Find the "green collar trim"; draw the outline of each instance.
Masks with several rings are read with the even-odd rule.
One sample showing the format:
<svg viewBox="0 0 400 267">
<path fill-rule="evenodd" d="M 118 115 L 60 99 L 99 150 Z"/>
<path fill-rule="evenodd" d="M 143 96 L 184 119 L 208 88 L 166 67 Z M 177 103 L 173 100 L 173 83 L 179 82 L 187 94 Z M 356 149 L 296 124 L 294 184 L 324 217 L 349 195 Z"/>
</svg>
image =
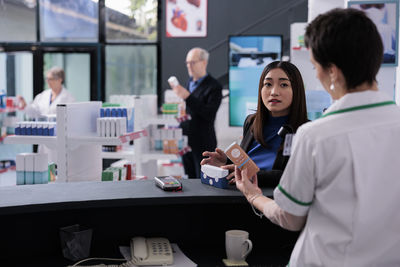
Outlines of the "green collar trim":
<svg viewBox="0 0 400 267">
<path fill-rule="evenodd" d="M 303 202 L 298 200 L 292 196 L 287 192 L 284 190 L 280 184 L 278 184 L 278 189 L 288 198 L 292 201 L 300 205 L 305 206 L 309 206 L 312 204 L 312 200 L 311 202 Z"/>
<path fill-rule="evenodd" d="M 329 112 L 321 116 L 321 118 L 323 118 L 332 115 L 342 113 L 349 112 L 357 110 L 367 109 L 372 108 L 379 107 L 387 105 L 390 105 L 397 104 L 393 101 L 386 101 L 384 102 L 380 102 L 372 104 L 363 105 L 359 106 L 356 106 L 348 108 L 335 111 Z"/>
</svg>

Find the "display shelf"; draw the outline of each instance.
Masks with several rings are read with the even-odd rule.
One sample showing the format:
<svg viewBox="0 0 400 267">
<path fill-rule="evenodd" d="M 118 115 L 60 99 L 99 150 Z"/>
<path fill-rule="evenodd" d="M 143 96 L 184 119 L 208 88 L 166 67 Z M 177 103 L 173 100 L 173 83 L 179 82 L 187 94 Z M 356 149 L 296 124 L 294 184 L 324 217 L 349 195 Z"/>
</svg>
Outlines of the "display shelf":
<svg viewBox="0 0 400 267">
<path fill-rule="evenodd" d="M 116 145 L 114 146 L 120 145 L 122 144 L 121 140 L 117 137 L 112 138 L 110 137 L 97 137 L 99 136 L 92 134 L 94 135 L 80 136 L 74 136 L 68 137 L 68 142 L 72 145 L 82 145 L 86 144 L 99 145 L 107 145 L 111 146 Z"/>
<path fill-rule="evenodd" d="M 0 108 L 0 113 L 7 113 L 14 112 L 20 109 L 14 108 Z"/>
<path fill-rule="evenodd" d="M 309 51 L 309 49 L 305 47 L 297 46 L 299 47 L 292 47 L 292 50 L 295 51 L 305 51 L 305 52 Z"/>
<path fill-rule="evenodd" d="M 144 162 L 150 160 L 173 160 L 178 158 L 176 154 L 167 154 L 160 151 L 149 151 L 142 154 L 142 158 Z"/>
<path fill-rule="evenodd" d="M 121 145 L 128 142 L 148 135 L 147 131 L 146 130 L 142 130 L 142 131 L 133 132 L 119 137 L 101 137 L 97 136 L 94 132 L 92 135 L 80 136 L 72 136 L 68 138 L 68 141 L 73 145 L 93 144 L 104 145 Z"/>
<path fill-rule="evenodd" d="M 177 153 L 164 153 L 160 151 L 156 151 L 152 150 L 142 154 L 145 161 L 150 160 L 172 160 L 177 159 L 184 154 L 192 150 L 191 149 L 189 146 L 184 148 Z"/>
<path fill-rule="evenodd" d="M 55 149 L 57 146 L 57 137 L 55 136 L 23 136 L 11 135 L 4 138 L 4 143 L 7 144 L 36 144 L 45 145 L 50 148 Z"/>
<path fill-rule="evenodd" d="M 175 125 L 177 126 L 179 124 L 177 120 L 173 117 L 167 117 L 163 115 L 158 115 L 158 116 L 153 118 L 149 118 L 144 121 L 143 122 L 144 126 L 155 124 L 160 125 Z"/>
<path fill-rule="evenodd" d="M 180 122 L 186 121 L 191 119 L 190 115 L 186 115 L 178 117 L 174 117 L 170 116 L 170 117 L 163 115 L 159 115 L 156 117 L 147 119 L 143 122 L 144 126 L 151 125 L 151 124 L 166 125 L 178 126 Z"/>
<path fill-rule="evenodd" d="M 122 151 L 112 152 L 104 152 L 104 150 L 101 154 L 101 157 L 104 159 L 114 159 L 129 158 L 133 157 L 135 154 L 133 150 L 120 150 Z"/>
</svg>

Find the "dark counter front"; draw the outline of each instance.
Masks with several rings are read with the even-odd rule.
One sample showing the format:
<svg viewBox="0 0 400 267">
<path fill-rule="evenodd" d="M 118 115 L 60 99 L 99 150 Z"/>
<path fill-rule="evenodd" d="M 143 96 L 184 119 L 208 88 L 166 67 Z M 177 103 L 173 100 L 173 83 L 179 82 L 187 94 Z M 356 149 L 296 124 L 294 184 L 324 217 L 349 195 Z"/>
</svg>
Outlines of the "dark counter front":
<svg viewBox="0 0 400 267">
<path fill-rule="evenodd" d="M 137 181 L 102 182 L 58 183 L 43 185 L 0 187 L 0 266 L 9 266 L 64 266 L 72 263 L 62 257 L 59 236 L 59 228 L 70 225 L 79 224 L 93 229 L 91 257 L 121 257 L 118 250 L 121 245 L 128 246 L 132 236 L 162 236 L 179 245 L 185 254 L 200 266 L 223 266 L 222 260 L 225 256 L 225 230 L 240 229 L 248 231 L 254 247 L 247 260 L 251 266 L 285 266 L 287 260 L 298 234 L 284 230 L 265 219 L 261 219 L 255 216 L 250 206 L 240 192 L 234 187 L 224 190 L 202 184 L 198 179 L 183 180 L 183 192 L 165 192 L 155 186 L 153 180 Z M 264 195 L 272 196 L 273 189 L 264 189 Z"/>
</svg>

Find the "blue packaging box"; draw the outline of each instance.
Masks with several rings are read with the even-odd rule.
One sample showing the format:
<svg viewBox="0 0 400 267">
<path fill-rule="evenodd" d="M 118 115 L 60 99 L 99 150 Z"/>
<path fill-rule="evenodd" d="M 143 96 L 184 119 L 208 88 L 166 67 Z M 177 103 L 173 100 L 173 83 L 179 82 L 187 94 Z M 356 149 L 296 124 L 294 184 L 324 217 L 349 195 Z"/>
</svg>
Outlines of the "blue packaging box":
<svg viewBox="0 0 400 267">
<path fill-rule="evenodd" d="M 226 187 L 227 189 L 229 184 L 227 179 L 225 178 L 229 175 L 229 171 L 221 168 L 206 164 L 201 166 L 201 182 L 204 184 L 210 185 L 215 187 L 225 189 Z"/>
<path fill-rule="evenodd" d="M 134 108 L 124 108 L 123 114 L 125 115 L 126 113 L 127 125 L 127 132 L 133 132 L 134 130 Z"/>
<path fill-rule="evenodd" d="M 20 126 L 16 126 L 18 127 L 15 127 L 15 135 L 21 135 L 21 130 Z"/>
<path fill-rule="evenodd" d="M 43 184 L 48 183 L 48 171 L 45 171 L 41 172 L 34 172 L 34 184 Z"/>
<path fill-rule="evenodd" d="M 34 172 L 32 171 L 26 171 L 25 174 L 25 184 L 34 184 Z"/>
<path fill-rule="evenodd" d="M 108 108 L 103 109 L 105 110 L 104 115 L 105 113 L 104 117 L 110 117 L 111 115 L 111 110 L 112 109 Z"/>
<path fill-rule="evenodd" d="M 17 171 L 16 174 L 17 174 L 16 179 L 16 184 L 19 185 L 24 185 L 25 183 L 25 172 L 23 171 Z"/>
</svg>

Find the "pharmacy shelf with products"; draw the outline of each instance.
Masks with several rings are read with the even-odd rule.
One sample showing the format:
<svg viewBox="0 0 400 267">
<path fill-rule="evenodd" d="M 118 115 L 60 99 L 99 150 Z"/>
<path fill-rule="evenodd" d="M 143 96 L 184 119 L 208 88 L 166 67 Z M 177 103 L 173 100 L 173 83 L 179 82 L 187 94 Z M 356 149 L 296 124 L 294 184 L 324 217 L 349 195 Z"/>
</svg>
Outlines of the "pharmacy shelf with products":
<svg viewBox="0 0 400 267">
<path fill-rule="evenodd" d="M 6 95 L 2 90 L 0 93 L 0 143 L 2 143 L 6 135 L 13 134 L 13 128 L 15 123 L 18 119 L 16 113 L 19 109 L 18 108 L 18 102 L 16 98 L 17 97 L 6 96 Z"/>
<path fill-rule="evenodd" d="M 104 145 L 121 145 L 135 139 L 141 138 L 148 133 L 145 131 L 132 132 L 113 137 L 99 137 L 97 133 L 97 121 L 102 104 L 99 100 L 92 102 L 86 102 L 63 104 L 57 106 L 56 136 L 15 135 L 6 137 L 4 141 L 7 144 L 15 144 L 19 143 L 28 144 L 37 144 L 45 146 L 56 153 L 57 173 L 57 182 L 90 181 L 101 181 L 102 168 L 101 147 Z M 33 122 L 27 126 L 32 127 L 31 133 L 35 122 Z M 29 131 L 26 129 L 25 134 Z"/>
<path fill-rule="evenodd" d="M 5 144 L 4 140 L 6 137 L 14 134 L 14 126 L 17 121 L 22 119 L 24 113 L 20 112 L 19 105 L 17 98 L 13 96 L 7 96 L 4 90 L 1 90 L 0 93 L 0 186 L 6 185 L 10 185 L 15 184 L 16 168 L 16 155 L 21 152 L 32 151 L 32 147 L 30 143 L 22 144 L 19 143 L 15 144 Z"/>
<path fill-rule="evenodd" d="M 100 181 L 102 177 L 102 160 L 105 156 L 102 152 L 102 146 L 116 146 L 129 147 L 130 140 L 135 142 L 133 149 L 125 149 L 119 152 L 119 155 L 112 155 L 113 158 L 121 157 L 131 160 L 135 167 L 133 175 L 150 177 L 157 174 L 157 160 L 176 159 L 189 149 L 182 145 L 182 150 L 177 149 L 178 140 L 175 140 L 175 150 L 167 151 L 157 151 L 152 149 L 154 142 L 150 135 L 151 123 L 177 126 L 178 122 L 176 118 L 157 116 L 157 100 L 156 96 L 133 97 L 134 106 L 130 109 L 123 107 L 110 110 L 121 113 L 125 111 L 126 118 L 117 117 L 101 117 L 102 103 L 98 101 L 62 104 L 57 106 L 57 119 L 55 124 L 45 126 L 42 122 L 17 123 L 16 132 L 20 134 L 5 137 L 4 144 L 35 144 L 44 145 L 54 153 L 56 157 L 48 161 L 57 163 L 57 182 L 90 181 Z M 108 131 L 102 132 L 100 121 L 110 124 Z M 47 131 L 55 136 L 38 136 L 39 128 L 42 134 Z M 154 110 L 150 108 L 149 102 L 154 102 Z M 175 154 L 164 154 L 170 151 Z M 50 127 L 55 127 L 51 132 Z M 174 129 L 179 132 L 179 127 Z M 109 152 L 106 157 L 111 157 Z M 123 124 L 125 128 L 121 128 Z"/>
<path fill-rule="evenodd" d="M 144 176 L 151 177 L 156 175 L 160 175 L 158 166 L 161 162 L 179 160 L 179 157 L 191 149 L 187 146 L 187 138 L 182 135 L 182 131 L 179 127 L 179 123 L 184 120 L 190 119 L 190 116 L 186 115 L 178 106 L 176 99 L 166 98 L 168 102 L 162 106 L 168 111 L 161 115 L 157 114 L 157 95 L 130 96 L 114 95 L 110 97 L 110 103 L 117 103 L 129 107 L 134 107 L 134 123 L 135 131 L 141 130 L 145 131 L 149 134 L 142 138 L 135 140 L 133 147 L 123 145 L 121 150 L 116 152 L 103 152 L 101 157 L 116 159 L 120 158 L 132 161 L 135 165 L 135 172 L 137 176 Z M 173 174 L 178 176 L 183 175 L 183 170 L 179 173 Z"/>
</svg>

